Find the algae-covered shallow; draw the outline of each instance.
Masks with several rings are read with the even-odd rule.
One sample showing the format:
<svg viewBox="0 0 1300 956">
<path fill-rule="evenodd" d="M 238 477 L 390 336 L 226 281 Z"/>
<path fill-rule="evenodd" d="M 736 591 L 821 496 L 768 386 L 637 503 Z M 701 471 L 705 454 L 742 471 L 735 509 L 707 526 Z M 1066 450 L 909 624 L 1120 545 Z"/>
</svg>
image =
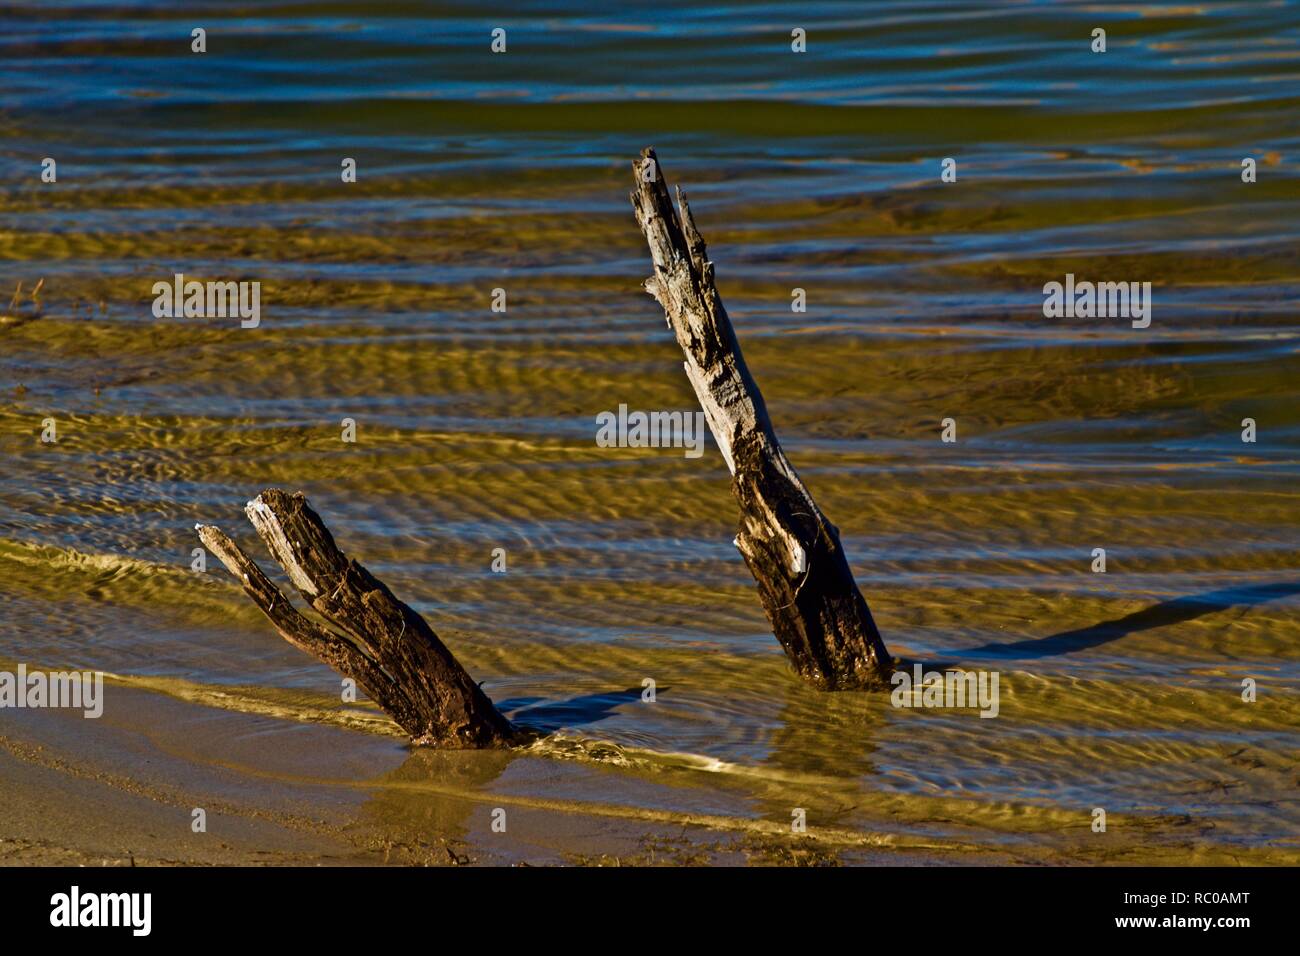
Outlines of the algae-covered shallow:
<svg viewBox="0 0 1300 956">
<path fill-rule="evenodd" d="M 42 3 L 0 11 L 0 288 L 22 290 L 0 316 L 0 668 L 104 670 L 105 715 L 0 709 L 0 860 L 62 862 L 952 862 L 1295 863 L 1300 861 L 1300 492 L 1300 357 L 1297 353 L 1300 25 L 1293 6 L 858 4 L 639 4 L 600 14 L 579 3 L 527 4 L 498 24 L 470 5 L 285 3 L 205 11 L 208 53 L 189 52 L 193 15 L 164 4 Z M 906 660 L 999 673 L 999 712 L 894 707 L 888 694 L 821 694 L 796 680 L 771 635 L 739 554 L 726 468 L 717 450 L 598 448 L 595 417 L 604 410 L 697 407 L 661 309 L 640 290 L 649 259 L 629 206 L 630 160 L 649 142 L 691 201 L 746 356 L 789 456 L 839 533 L 891 652 Z M 341 702 L 338 676 L 282 642 L 216 561 L 193 573 L 194 523 L 215 522 L 263 557 L 241 506 L 268 484 L 305 492 L 347 550 L 420 610 L 507 715 L 548 735 L 520 753 L 411 751 L 392 722 L 367 704 Z M 154 317 L 152 287 L 174 276 L 261 282 L 262 321 Z M 1153 283 L 1151 320 L 1044 318 L 1042 285 L 1065 277 Z M 209 809 L 209 833 L 191 832 L 192 808 Z M 508 29 L 508 53 L 490 52 L 492 27 Z M 1089 51 L 1093 27 L 1108 28 L 1107 53 Z M 808 53 L 790 52 L 792 28 L 808 31 Z M 957 182 L 939 181 L 943 158 L 957 160 Z M 41 182 L 43 158 L 57 160 L 57 183 Z M 1241 182 L 1242 158 L 1256 159 L 1257 182 Z"/>
</svg>

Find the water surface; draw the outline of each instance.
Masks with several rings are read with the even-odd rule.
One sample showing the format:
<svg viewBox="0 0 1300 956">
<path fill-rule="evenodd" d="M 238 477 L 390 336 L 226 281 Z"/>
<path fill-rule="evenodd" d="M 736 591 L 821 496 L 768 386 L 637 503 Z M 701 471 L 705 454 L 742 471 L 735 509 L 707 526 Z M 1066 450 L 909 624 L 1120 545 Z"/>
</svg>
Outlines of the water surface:
<svg viewBox="0 0 1300 956">
<path fill-rule="evenodd" d="M 508 16 L 465 4 L 278 3 L 19 3 L 0 13 L 0 289 L 23 288 L 0 322 L 0 666 L 90 667 L 114 673 L 103 725 L 6 712 L 0 734 L 59 751 L 64 772 L 93 766 L 117 789 L 181 787 L 177 807 L 221 795 L 235 814 L 277 801 L 380 833 L 357 852 L 387 855 L 382 840 L 454 837 L 491 859 L 490 807 L 542 815 L 519 859 L 577 859 L 605 853 L 589 819 L 768 837 L 786 831 L 795 806 L 843 859 L 882 847 L 967 858 L 1144 862 L 1297 861 L 1300 359 L 1296 348 L 1300 15 L 1296 4 L 741 4 L 524 4 Z M 717 448 L 692 461 L 676 450 L 597 448 L 595 416 L 606 409 L 695 409 L 677 346 L 640 282 L 650 265 L 628 201 L 630 161 L 648 143 L 690 197 L 742 344 L 789 456 L 834 523 L 894 655 L 1000 672 L 1000 713 L 894 709 L 886 695 L 822 694 L 800 684 L 785 665 L 732 540 L 737 516 Z M 527 756 L 408 754 L 381 714 L 339 702 L 337 675 L 284 644 L 219 566 L 191 573 L 195 521 L 218 523 L 270 567 L 240 508 L 267 485 L 305 492 L 344 547 L 419 609 L 510 716 L 556 735 Z M 221 319 L 154 319 L 151 286 L 176 274 L 262 282 L 262 326 Z M 1042 317 L 1042 284 L 1064 277 L 1154 283 L 1153 323 Z M 208 53 L 190 53 L 190 30 L 206 28 Z M 40 182 L 42 158 L 57 159 L 58 183 Z M 1095 26 L 1109 31 L 1105 55 L 1088 49 Z M 808 53 L 790 52 L 792 28 L 808 31 Z M 944 157 L 957 159 L 958 182 L 939 182 Z M 488 50 L 495 26 L 507 29 L 507 53 Z M 358 182 L 340 182 L 342 158 L 357 160 Z M 1240 181 L 1244 156 L 1257 159 L 1258 182 Z M 39 441 L 44 419 L 57 421 L 58 445 Z M 791 289 L 807 290 L 807 313 L 791 312 Z M 1107 573 L 1091 573 L 1093 548 L 1107 549 Z M 357 422 L 357 443 L 340 441 L 342 418 Z M 1108 833 L 1091 832 L 1094 808 L 1107 810 Z M 494 548 L 506 549 L 508 573 L 491 572 Z M 491 311 L 492 289 L 507 290 L 507 312 Z M 1258 442 L 1242 443 L 1242 419 L 1257 422 Z M 939 441 L 949 416 L 959 441 Z"/>
</svg>

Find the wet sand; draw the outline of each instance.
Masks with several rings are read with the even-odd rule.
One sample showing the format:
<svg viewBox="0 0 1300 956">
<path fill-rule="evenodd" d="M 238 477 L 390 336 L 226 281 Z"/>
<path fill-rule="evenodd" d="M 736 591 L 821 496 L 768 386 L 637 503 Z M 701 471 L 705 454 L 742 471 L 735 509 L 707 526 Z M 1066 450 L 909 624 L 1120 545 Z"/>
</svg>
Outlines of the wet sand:
<svg viewBox="0 0 1300 956">
<path fill-rule="evenodd" d="M 257 29 L 213 10 L 208 60 L 188 53 L 189 14 L 163 3 L 109 11 L 54 0 L 0 13 L 9 94 L 0 109 L 0 666 L 110 672 L 103 718 L 0 710 L 0 853 L 6 860 L 391 863 L 742 862 L 1296 863 L 1300 852 L 1300 390 L 1299 151 L 1300 27 L 1291 8 L 1208 4 L 1126 11 L 1105 58 L 1087 51 L 1095 7 L 1068 3 L 972 12 L 966 5 L 805 5 L 806 57 L 751 4 L 648 5 L 601 16 L 570 0 L 521 16 L 509 55 L 492 59 L 478 21 L 397 5 L 265 3 Z M 1000 713 L 893 708 L 887 695 L 816 693 L 791 676 L 732 543 L 737 518 L 719 452 L 597 446 L 597 415 L 619 408 L 692 412 L 698 407 L 660 309 L 642 290 L 648 254 L 629 207 L 630 161 L 648 143 L 689 197 L 745 354 L 790 459 L 832 522 L 893 655 L 1000 674 Z M 240 509 L 269 484 L 306 493 L 344 548 L 419 611 L 507 714 L 545 738 L 522 754 L 412 753 L 382 714 L 340 701 L 339 676 L 284 644 L 216 561 L 194 573 L 195 522 L 216 523 L 270 569 Z M 261 281 L 262 322 L 153 316 L 153 285 L 180 272 L 200 280 Z M 1065 277 L 1153 283 L 1152 323 L 1044 316 L 1042 287 Z M 39 158 L 58 156 L 59 182 L 40 182 Z M 192 808 L 208 808 L 208 834 L 189 831 Z M 358 158 L 358 182 L 340 181 L 340 158 Z M 1258 159 L 1258 182 L 1240 181 L 1246 153 Z M 808 835 L 790 833 L 793 809 L 807 811 Z M 957 182 L 939 180 L 942 158 L 958 159 Z"/>
<path fill-rule="evenodd" d="M 701 799 L 695 811 L 666 810 L 662 794 L 643 782 L 626 782 L 618 789 L 627 805 L 586 806 L 573 796 L 608 789 L 601 768 L 546 756 L 415 751 L 386 739 L 340 741 L 352 731 L 191 708 L 148 692 L 118 691 L 110 720 L 87 721 L 72 715 L 51 719 L 49 711 L 12 723 L 0 741 L 0 796 L 6 808 L 0 863 L 14 865 L 166 866 L 171 865 L 682 865 L 763 863 L 797 865 L 941 863 L 955 857 L 939 848 L 897 848 L 840 830 L 795 837 L 751 819 L 727 817 L 722 807 Z M 194 808 L 206 810 L 206 832 L 193 832 Z M 492 829 L 492 812 L 505 809 L 505 832 Z"/>
<path fill-rule="evenodd" d="M 772 782 L 746 780 L 744 770 L 634 753 L 592 740 L 550 740 L 516 752 L 451 752 L 409 748 L 395 733 L 375 733 L 385 719 L 371 715 L 371 732 L 326 723 L 301 723 L 258 714 L 197 706 L 168 694 L 114 686 L 107 716 L 94 721 L 60 710 L 19 712 L 0 738 L 0 792 L 6 807 L 0 859 L 7 864 L 162 865 L 469 865 L 731 865 L 930 865 L 982 863 L 1295 863 L 1295 851 L 1222 851 L 1200 841 L 1205 832 L 1191 820 L 1166 817 L 1113 819 L 1112 833 L 1100 847 L 1084 821 L 1072 825 L 1055 814 L 1011 824 L 1005 846 L 990 845 L 987 833 L 953 827 L 957 806 L 859 808 L 829 803 L 809 779 L 782 782 L 808 795 L 808 832 L 795 834 L 774 809 Z M 197 834 L 191 827 L 194 807 L 205 809 L 207 831 Z M 1012 816 L 1033 815 L 1034 807 L 1019 807 Z M 339 724 L 357 723 L 340 708 Z M 504 810 L 504 833 L 493 825 Z M 1043 832 L 1026 840 L 1025 827 Z M 914 818 L 899 827 L 900 812 Z"/>
</svg>

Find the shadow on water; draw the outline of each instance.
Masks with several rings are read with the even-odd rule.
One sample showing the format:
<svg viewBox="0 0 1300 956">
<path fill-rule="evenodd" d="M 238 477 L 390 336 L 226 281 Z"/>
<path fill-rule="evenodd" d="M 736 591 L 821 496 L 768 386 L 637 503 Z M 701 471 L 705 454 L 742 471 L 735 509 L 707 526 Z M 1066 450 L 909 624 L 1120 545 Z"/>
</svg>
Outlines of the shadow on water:
<svg viewBox="0 0 1300 956">
<path fill-rule="evenodd" d="M 640 700 L 643 691 L 639 686 L 625 689 L 581 696 L 562 701 L 544 702 L 544 698 L 531 697 L 513 698 L 499 703 L 498 707 L 513 723 L 544 732 L 589 725 L 612 716 L 618 708 L 624 704 Z M 656 688 L 656 695 L 666 693 L 669 687 Z"/>
<path fill-rule="evenodd" d="M 990 656 L 1015 659 L 1035 659 L 1068 654 L 1096 647 L 1137 632 L 1187 621 L 1236 606 L 1252 606 L 1300 593 L 1300 581 L 1294 581 L 1226 588 L 1165 601 L 1118 619 L 1060 633 L 1042 638 L 1014 643 L 991 643 L 960 652 L 964 656 Z"/>
</svg>

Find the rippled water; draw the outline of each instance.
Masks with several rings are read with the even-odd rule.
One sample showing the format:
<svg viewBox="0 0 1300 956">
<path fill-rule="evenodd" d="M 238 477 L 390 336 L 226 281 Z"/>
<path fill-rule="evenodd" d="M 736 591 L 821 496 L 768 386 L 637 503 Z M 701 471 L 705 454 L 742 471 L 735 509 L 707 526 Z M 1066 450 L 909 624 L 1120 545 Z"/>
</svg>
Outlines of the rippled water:
<svg viewBox="0 0 1300 956">
<path fill-rule="evenodd" d="M 1145 861 L 1297 861 L 1300 359 L 1297 355 L 1300 14 L 1296 4 L 836 4 L 630 5 L 599 14 L 577 3 L 530 4 L 506 17 L 458 4 L 212 4 L 193 14 L 170 5 L 41 2 L 0 11 L 0 288 L 22 288 L 0 323 L 0 665 L 97 667 L 115 674 L 104 723 L 154 743 L 105 758 L 84 737 L 59 738 L 71 765 L 94 760 L 141 781 L 152 754 L 185 761 L 195 791 L 208 764 L 286 786 L 324 774 L 292 727 L 314 722 L 348 729 L 329 738 L 332 786 L 363 786 L 379 828 L 474 831 L 475 801 L 508 799 L 564 813 L 780 831 L 798 805 L 841 846 L 889 844 L 1005 852 L 1015 858 Z M 741 342 L 791 460 L 835 524 L 890 650 L 903 658 L 999 671 L 1001 714 L 893 709 L 887 695 L 818 694 L 790 674 L 731 541 L 737 517 L 719 453 L 595 447 L 595 416 L 603 410 L 696 408 L 661 309 L 639 290 L 650 260 L 629 208 L 630 161 L 647 142 L 690 196 Z M 270 566 L 240 507 L 269 484 L 305 492 L 345 548 L 419 609 L 510 716 L 559 735 L 516 762 L 583 769 L 516 774 L 510 756 L 400 754 L 381 715 L 338 704 L 337 676 L 284 644 L 221 568 L 190 572 L 195 521 L 218 523 Z M 152 284 L 174 275 L 262 282 L 262 323 L 152 317 Z M 1064 277 L 1154 283 L 1152 321 L 1044 318 L 1042 285 Z M 3 733 L 46 740 L 49 724 L 7 713 Z M 422 817 L 432 793 L 462 809 Z M 189 53 L 191 28 L 208 30 L 208 53 Z M 494 26 L 508 29 L 507 53 L 488 51 Z M 808 53 L 789 52 L 792 28 L 807 29 Z M 507 549 L 509 573 L 491 573 L 492 549 Z M 1109 31 L 1105 55 L 1088 49 L 1095 26 Z M 40 182 L 42 158 L 57 159 L 57 184 Z M 358 182 L 340 182 L 341 158 L 357 160 Z M 943 158 L 957 159 L 958 182 L 939 182 Z M 1258 182 L 1240 181 L 1244 156 L 1258 161 Z M 341 419 L 357 421 L 357 443 L 340 441 Z M 1111 819 L 1106 835 L 1089 829 L 1097 806 Z M 507 289 L 508 312 L 491 311 L 492 289 Z M 793 288 L 807 290 L 807 313 L 790 311 Z M 1096 547 L 1107 549 L 1107 574 L 1090 572 Z M 58 444 L 40 442 L 44 419 L 56 420 Z M 960 440 L 938 440 L 948 416 Z"/>
</svg>

